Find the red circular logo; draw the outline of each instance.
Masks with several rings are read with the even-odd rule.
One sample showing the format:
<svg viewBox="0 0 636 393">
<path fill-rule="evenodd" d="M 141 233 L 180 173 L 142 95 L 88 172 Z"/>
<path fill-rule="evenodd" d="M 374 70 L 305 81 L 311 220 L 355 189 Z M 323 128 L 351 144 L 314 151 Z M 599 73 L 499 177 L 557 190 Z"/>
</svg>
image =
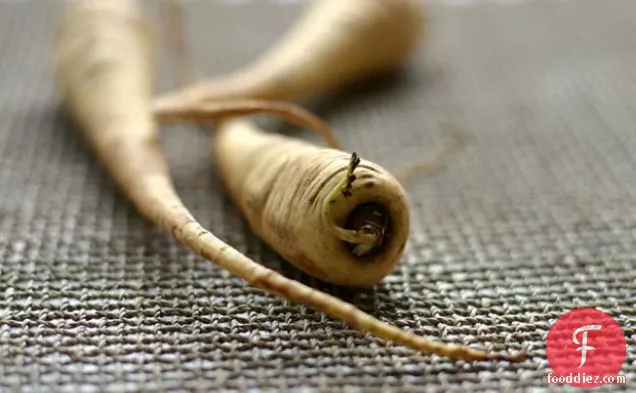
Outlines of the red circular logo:
<svg viewBox="0 0 636 393">
<path fill-rule="evenodd" d="M 560 317 L 554 324 L 547 335 L 546 349 L 547 359 L 554 374 L 550 373 L 547 377 L 548 383 L 568 384 L 576 387 L 589 388 L 616 382 L 616 377 L 624 362 L 626 355 L 626 342 L 623 331 L 617 322 L 609 315 L 599 310 L 591 308 L 582 308 L 568 312 Z"/>
</svg>

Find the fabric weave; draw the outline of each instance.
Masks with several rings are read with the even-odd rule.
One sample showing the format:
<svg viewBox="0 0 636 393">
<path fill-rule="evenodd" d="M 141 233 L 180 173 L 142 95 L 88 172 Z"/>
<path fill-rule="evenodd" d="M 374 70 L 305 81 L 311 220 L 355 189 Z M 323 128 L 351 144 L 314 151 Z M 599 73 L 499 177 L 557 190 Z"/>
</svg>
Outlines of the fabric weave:
<svg viewBox="0 0 636 393">
<path fill-rule="evenodd" d="M 565 387 L 546 384 L 545 339 L 552 323 L 565 312 L 578 307 L 597 307 L 613 316 L 623 328 L 629 349 L 622 371 L 629 384 L 603 388 L 624 392 L 636 390 L 636 272 L 636 115 L 632 103 L 636 95 L 636 3 L 630 0 L 530 1 L 514 5 L 483 1 L 467 7 L 447 7 L 438 1 L 429 6 L 431 34 L 401 75 L 313 100 L 306 104 L 329 121 L 347 148 L 394 171 L 435 154 L 458 128 L 467 138 L 467 145 L 440 171 L 405 183 L 412 206 L 412 233 L 402 265 L 375 288 L 357 291 L 316 282 L 287 264 L 255 237 L 223 191 L 208 152 L 206 135 L 191 127 L 173 127 L 162 134 L 180 196 L 206 227 L 250 257 L 291 277 L 346 299 L 383 320 L 436 339 L 490 349 L 529 349 L 530 359 L 520 364 L 488 362 L 455 364 L 356 333 L 342 323 L 265 294 L 189 252 L 141 218 L 113 186 L 64 115 L 52 83 L 49 65 L 51 40 L 62 1 L 0 2 L 0 291 L 0 390 L 31 392 L 154 391 L 428 391 L 432 392 L 559 391 Z M 301 12 L 301 6 L 254 2 L 228 7 L 217 1 L 186 2 L 191 41 L 199 69 L 208 76 L 225 73 L 251 61 L 281 36 Z M 165 51 L 159 50 L 158 91 L 175 87 Z M 163 41 L 157 3 L 147 3 L 160 46 Z M 282 128 L 286 133 L 313 140 L 312 134 Z M 261 123 L 274 131 L 282 127 L 270 119 Z"/>
</svg>

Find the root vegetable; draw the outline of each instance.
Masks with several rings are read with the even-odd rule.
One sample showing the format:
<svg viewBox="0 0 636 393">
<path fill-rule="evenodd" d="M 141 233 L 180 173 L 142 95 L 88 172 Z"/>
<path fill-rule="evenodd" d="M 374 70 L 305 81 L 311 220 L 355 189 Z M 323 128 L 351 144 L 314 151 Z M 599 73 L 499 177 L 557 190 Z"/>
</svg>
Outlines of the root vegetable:
<svg viewBox="0 0 636 393">
<path fill-rule="evenodd" d="M 332 148 L 323 148 L 295 139 L 253 131 L 246 121 L 222 121 L 214 133 L 215 153 L 224 183 L 257 234 L 291 263 L 307 273 L 328 282 L 351 286 L 365 286 L 376 284 L 392 271 L 401 258 L 409 232 L 409 212 L 404 190 L 393 176 L 376 164 L 356 158 L 349 163 L 349 155 L 332 147 L 338 147 L 329 130 L 319 119 L 304 111 L 283 103 L 250 100 L 231 103 L 214 103 L 174 109 L 157 117 L 165 122 L 184 121 L 208 121 L 212 117 L 227 117 L 262 112 L 277 114 L 297 124 L 315 129 Z"/>
<path fill-rule="evenodd" d="M 365 167 L 354 154 L 345 168 L 346 154 L 332 149 L 322 149 L 298 140 L 263 133 L 245 118 L 221 123 L 214 134 L 212 146 L 222 178 L 255 232 L 289 261 L 306 272 L 323 280 L 350 285 L 368 284 L 378 281 L 391 271 L 401 254 L 408 231 L 408 215 L 403 191 L 398 182 L 381 168 L 367 163 L 366 173 L 355 172 L 357 167 Z M 434 158 L 411 168 L 399 177 L 405 178 L 430 171 L 440 166 L 448 155 L 461 146 L 463 140 L 457 132 L 454 142 Z M 343 223 L 349 228 L 366 228 L 372 236 L 372 242 L 365 242 L 342 227 Z M 155 112 L 164 115 L 180 105 L 196 104 L 184 98 Z M 487 358 L 520 361 L 527 356 L 522 352 L 511 356 L 486 354 Z M 411 337 L 416 341 L 402 341 L 407 345 L 429 352 L 422 338 Z M 393 334 L 370 319 L 369 327 L 376 325 L 375 335 L 386 338 Z M 251 91 L 240 91 L 235 84 L 227 98 L 250 96 Z M 223 100 L 225 92 L 212 87 L 210 91 L 213 99 Z M 485 354 L 475 356 L 474 350 L 468 350 L 474 353 L 466 358 L 467 353 L 450 355 L 451 358 L 477 359 Z M 366 76 L 364 72 L 348 76 L 351 80 Z M 397 232 L 392 220 L 397 218 Z M 178 53 L 189 53 L 184 47 Z M 439 353 L 448 351 L 438 347 Z M 391 255 L 397 250 L 398 257 Z M 303 93 L 312 93 L 311 88 Z M 182 19 L 179 24 L 183 30 Z"/>
<path fill-rule="evenodd" d="M 135 3 L 129 0 L 85 0 L 75 3 L 62 21 L 56 39 L 54 51 L 55 75 L 66 105 L 99 159 L 126 196 L 147 219 L 169 232 L 183 245 L 255 286 L 293 302 L 307 305 L 330 316 L 344 321 L 363 332 L 428 353 L 468 360 L 496 359 L 519 360 L 519 357 L 495 354 L 460 346 L 440 343 L 407 332 L 376 319 L 345 302 L 285 277 L 256 263 L 225 243 L 201 226 L 182 203 L 173 186 L 166 161 L 158 145 L 157 123 L 150 110 L 153 73 L 151 47 L 146 30 Z M 347 176 L 346 181 L 336 187 L 337 192 L 344 193 L 357 191 L 350 183 L 353 179 Z M 274 195 L 271 189 L 267 203 L 291 199 Z M 358 160 L 353 160 L 344 166 L 352 175 Z M 335 217 L 343 213 L 340 207 L 326 213 Z M 249 166 L 249 159 L 234 163 L 245 168 Z M 237 142 L 236 137 L 225 141 L 227 150 L 232 147 L 226 144 Z M 268 143 L 262 143 L 262 149 L 273 147 Z M 277 149 L 279 155 L 288 154 L 285 150 Z M 277 164 L 276 170 L 290 171 Z M 324 198 L 324 193 L 320 191 L 317 197 Z M 264 172 L 273 168 L 263 167 Z M 259 152 L 261 158 L 267 153 Z"/>
<path fill-rule="evenodd" d="M 206 101 L 220 101 L 241 98 L 256 98 L 278 100 L 292 100 L 318 93 L 336 89 L 371 76 L 392 71 L 401 65 L 412 51 L 415 44 L 425 31 L 425 19 L 421 4 L 414 0 L 316 0 L 312 4 L 282 40 L 275 45 L 253 64 L 227 77 L 197 84 L 159 97 L 154 104 L 155 112 L 160 113 L 174 106 Z"/>
<path fill-rule="evenodd" d="M 217 125 L 211 144 L 222 177 L 232 198 L 236 201 L 257 234 L 304 271 L 328 281 L 349 285 L 364 285 L 377 281 L 391 270 L 402 252 L 408 231 L 408 214 L 402 188 L 391 175 L 375 164 L 359 160 L 354 153 L 351 158 L 341 151 L 318 147 L 303 141 L 261 131 L 251 122 L 244 119 L 232 119 Z M 313 302 L 324 294 L 311 290 L 305 298 L 298 293 L 291 297 L 292 288 L 274 287 L 266 283 L 272 292 L 288 299 L 298 296 L 297 301 L 314 306 L 329 315 L 346 321 L 351 325 L 380 337 L 427 352 L 464 360 L 500 359 L 519 362 L 527 356 L 522 352 L 512 355 L 491 354 L 463 347 L 432 342 L 379 321 L 348 305 L 350 312 L 336 312 L 330 305 L 320 308 Z M 368 223 L 371 230 L 361 230 L 349 240 L 359 245 L 354 246 L 344 241 L 343 228 L 361 228 Z M 371 234 L 371 245 L 357 238 L 361 234 Z M 379 245 L 374 245 L 376 233 L 380 235 Z M 356 247 L 359 251 L 363 256 L 356 255 Z"/>
<path fill-rule="evenodd" d="M 248 121 L 239 119 L 224 122 L 215 129 L 212 145 L 218 168 L 232 198 L 239 206 L 255 232 L 287 260 L 314 277 L 336 284 L 352 286 L 367 286 L 377 283 L 392 271 L 401 258 L 409 234 L 409 215 L 405 192 L 392 175 L 374 163 L 356 158 L 352 161 L 349 155 L 338 150 L 319 147 L 301 140 L 257 131 Z"/>
<path fill-rule="evenodd" d="M 204 82 L 158 97 L 153 104 L 155 114 L 161 118 L 170 116 L 181 107 L 247 98 L 276 99 L 295 99 L 338 88 L 378 74 L 392 71 L 402 65 L 418 40 L 424 38 L 428 25 L 422 5 L 413 0 L 314 0 L 314 4 L 305 11 L 301 20 L 294 25 L 289 33 L 254 63 L 231 75 Z M 169 7 L 171 37 L 179 37 L 171 40 L 178 68 L 183 73 L 194 69 L 191 53 L 187 50 L 183 12 L 178 0 L 172 0 Z M 462 147 L 463 143 L 455 132 L 453 140 L 436 157 L 424 159 L 395 173 L 396 178 L 401 181 L 439 169 L 450 156 Z"/>
</svg>

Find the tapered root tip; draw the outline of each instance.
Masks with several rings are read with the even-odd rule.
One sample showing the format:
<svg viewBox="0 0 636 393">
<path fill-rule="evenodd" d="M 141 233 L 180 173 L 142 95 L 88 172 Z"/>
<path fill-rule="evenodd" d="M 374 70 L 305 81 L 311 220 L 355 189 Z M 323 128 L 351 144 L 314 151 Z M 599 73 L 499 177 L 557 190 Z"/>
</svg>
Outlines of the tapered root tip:
<svg viewBox="0 0 636 393">
<path fill-rule="evenodd" d="M 452 349 L 446 345 L 441 345 L 438 351 L 435 351 L 436 354 L 449 357 L 456 360 L 473 361 L 497 361 L 522 362 L 528 358 L 527 352 L 523 350 L 513 354 L 494 353 L 489 351 L 473 349 L 465 346 L 455 346 L 454 344 Z"/>
</svg>

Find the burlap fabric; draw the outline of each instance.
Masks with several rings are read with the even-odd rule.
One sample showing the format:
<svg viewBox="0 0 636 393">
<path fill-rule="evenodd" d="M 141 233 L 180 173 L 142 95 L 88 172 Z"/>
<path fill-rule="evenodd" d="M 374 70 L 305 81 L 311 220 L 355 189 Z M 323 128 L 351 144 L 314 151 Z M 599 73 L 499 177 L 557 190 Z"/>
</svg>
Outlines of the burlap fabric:
<svg viewBox="0 0 636 393">
<path fill-rule="evenodd" d="M 255 237 L 223 191 L 206 148 L 206 136 L 192 128 L 178 127 L 164 133 L 164 143 L 180 194 L 197 217 L 223 239 L 261 263 L 355 303 L 385 321 L 434 338 L 486 348 L 528 348 L 532 358 L 520 364 L 494 363 L 456 364 L 367 337 L 313 311 L 268 296 L 192 254 L 140 218 L 98 166 L 60 109 L 49 72 L 50 44 L 61 1 L 0 1 L 0 390 L 32 392 L 155 391 L 432 391 L 557 391 L 565 388 L 546 384 L 545 338 L 551 325 L 561 314 L 576 307 L 597 307 L 611 314 L 624 328 L 629 352 L 622 371 L 629 383 L 612 390 L 636 390 L 636 312 L 634 308 L 636 291 L 636 114 L 633 103 L 636 96 L 636 1 L 604 0 L 501 2 L 436 1 L 430 4 L 431 36 L 401 75 L 313 101 L 309 104 L 332 124 L 346 147 L 395 171 L 430 156 L 447 144 L 452 129 L 462 130 L 469 143 L 443 170 L 406 183 L 412 205 L 412 233 L 402 265 L 380 285 L 361 292 L 315 282 L 286 263 Z M 227 72 L 254 59 L 289 27 L 303 6 L 293 1 L 187 1 L 190 32 L 200 71 L 210 75 Z M 174 72 L 161 55 L 158 90 L 171 88 Z M 161 38 L 156 2 L 149 2 L 148 11 Z M 279 122 L 262 123 L 276 129 Z M 311 135 L 290 131 L 303 139 Z"/>
</svg>

